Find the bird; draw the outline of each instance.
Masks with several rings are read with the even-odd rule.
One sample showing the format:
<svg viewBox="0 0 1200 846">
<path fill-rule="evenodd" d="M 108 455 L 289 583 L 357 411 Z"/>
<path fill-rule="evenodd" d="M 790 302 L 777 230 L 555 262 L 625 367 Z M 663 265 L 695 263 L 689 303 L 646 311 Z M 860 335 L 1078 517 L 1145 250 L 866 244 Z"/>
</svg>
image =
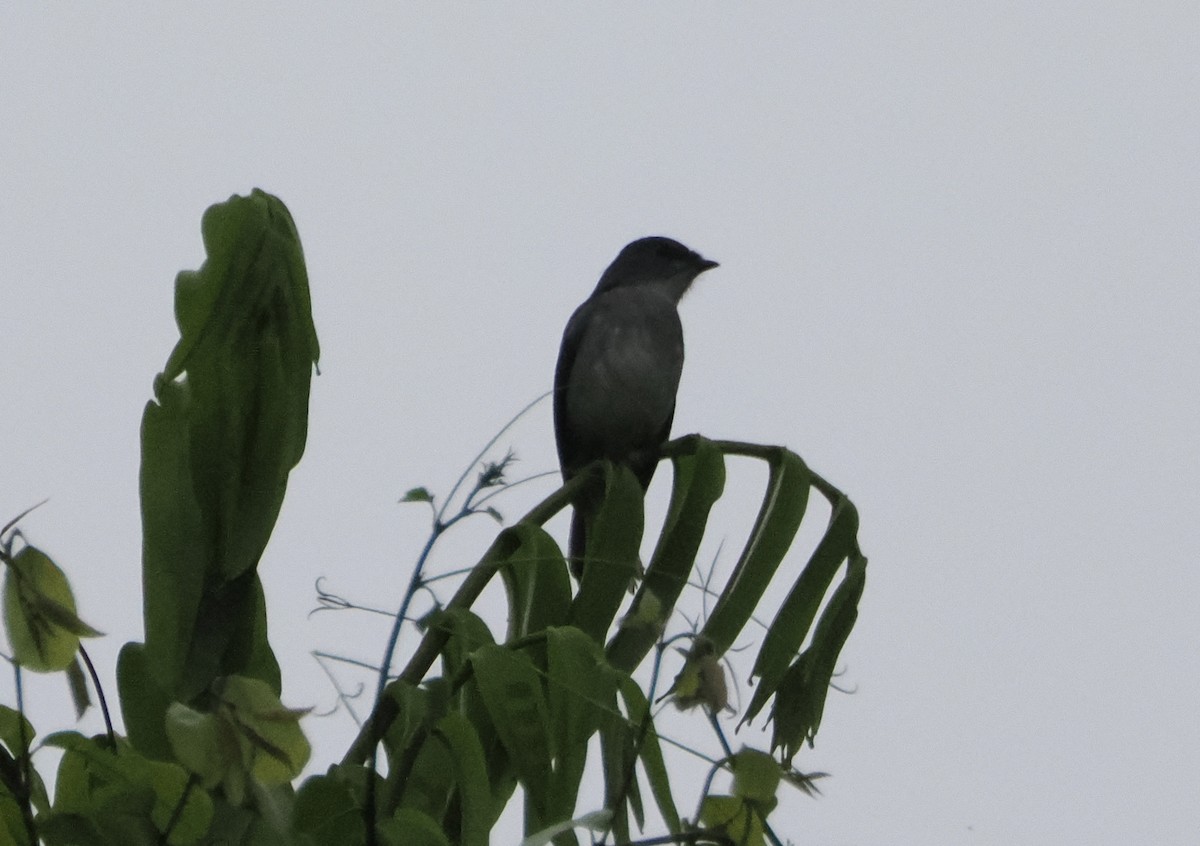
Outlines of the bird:
<svg viewBox="0 0 1200 846">
<path fill-rule="evenodd" d="M 683 331 L 677 305 L 699 275 L 719 265 L 669 237 L 653 236 L 636 240 L 625 246 L 601 276 L 592 294 L 572 313 L 563 335 L 555 371 L 553 409 L 557 449 L 564 484 L 601 458 L 629 466 L 644 491 L 649 487 L 660 457 L 660 448 L 669 438 L 684 359 Z M 587 527 L 599 504 L 596 492 L 582 494 L 575 504 L 568 543 L 568 557 L 573 575 L 582 579 Z"/>
</svg>

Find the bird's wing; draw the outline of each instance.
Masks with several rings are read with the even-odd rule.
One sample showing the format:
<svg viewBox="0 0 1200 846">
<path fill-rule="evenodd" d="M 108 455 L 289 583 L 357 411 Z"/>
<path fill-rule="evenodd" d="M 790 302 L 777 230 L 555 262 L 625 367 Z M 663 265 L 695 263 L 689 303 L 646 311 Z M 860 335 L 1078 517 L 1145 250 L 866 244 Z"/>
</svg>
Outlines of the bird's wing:
<svg viewBox="0 0 1200 846">
<path fill-rule="evenodd" d="M 672 402 L 671 409 L 658 435 L 657 446 L 641 466 L 637 466 L 633 468 L 636 475 L 644 491 L 648 488 L 658 466 L 660 453 L 658 449 L 669 440 L 676 404 Z"/>
<path fill-rule="evenodd" d="M 554 420 L 557 448 L 564 479 L 569 479 L 585 460 L 578 454 L 578 444 L 575 438 L 566 437 L 567 405 L 567 392 L 569 381 L 594 302 L 590 298 L 575 310 L 565 328 L 555 372 L 553 404 Z"/>
</svg>

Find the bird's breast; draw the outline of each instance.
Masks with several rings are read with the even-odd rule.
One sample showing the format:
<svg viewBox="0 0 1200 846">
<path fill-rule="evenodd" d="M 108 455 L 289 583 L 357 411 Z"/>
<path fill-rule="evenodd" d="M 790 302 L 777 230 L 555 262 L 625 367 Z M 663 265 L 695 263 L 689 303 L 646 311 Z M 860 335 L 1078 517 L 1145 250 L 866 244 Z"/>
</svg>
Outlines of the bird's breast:
<svg viewBox="0 0 1200 846">
<path fill-rule="evenodd" d="M 681 323 L 673 303 L 662 297 L 648 296 L 641 291 L 615 291 L 599 299 L 588 318 L 569 378 L 565 408 L 572 430 L 605 456 L 619 460 L 632 451 L 657 445 L 673 414 L 684 354 Z"/>
</svg>

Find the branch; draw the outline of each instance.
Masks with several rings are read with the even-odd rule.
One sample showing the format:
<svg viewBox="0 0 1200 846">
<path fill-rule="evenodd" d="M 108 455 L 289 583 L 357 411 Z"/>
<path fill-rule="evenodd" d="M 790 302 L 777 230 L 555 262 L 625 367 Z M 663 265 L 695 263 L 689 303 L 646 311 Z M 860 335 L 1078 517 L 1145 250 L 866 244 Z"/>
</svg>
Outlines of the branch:
<svg viewBox="0 0 1200 846">
<path fill-rule="evenodd" d="M 447 607 L 467 609 L 472 605 L 496 573 L 500 565 L 516 547 L 517 543 L 508 530 L 503 530 L 464 580 Z M 341 760 L 343 766 L 365 763 L 370 758 L 372 750 L 384 736 L 398 715 L 398 704 L 393 698 L 385 696 L 379 699 L 366 723 Z M 439 628 L 427 631 L 398 678 L 415 686 L 420 684 L 449 639 L 449 633 Z M 571 502 L 580 488 L 589 481 L 582 473 L 530 510 L 519 522 L 542 525 Z"/>
</svg>

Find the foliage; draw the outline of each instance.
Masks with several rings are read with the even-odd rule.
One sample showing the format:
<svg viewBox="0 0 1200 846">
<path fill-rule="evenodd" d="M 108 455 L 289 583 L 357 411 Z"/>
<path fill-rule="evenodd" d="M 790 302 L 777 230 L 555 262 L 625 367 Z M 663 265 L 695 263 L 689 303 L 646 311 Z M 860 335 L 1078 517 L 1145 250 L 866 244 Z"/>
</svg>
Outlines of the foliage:
<svg viewBox="0 0 1200 846">
<path fill-rule="evenodd" d="M 5 622 L 18 682 L 18 707 L 0 706 L 0 846 L 11 844 L 483 844 L 520 786 L 528 843 L 578 844 L 578 833 L 628 843 L 652 802 L 673 841 L 695 843 L 779 843 L 769 821 L 783 784 L 811 790 L 811 778 L 791 768 L 793 757 L 817 732 L 838 655 L 855 621 L 867 563 L 857 546 L 857 512 L 849 500 L 789 450 L 688 436 L 663 448 L 675 474 L 668 515 L 644 572 L 639 557 L 644 532 L 642 490 L 627 468 L 603 464 L 573 480 L 501 532 L 444 605 L 422 619 L 423 637 L 399 675 L 391 675 L 392 654 L 434 543 L 454 524 L 474 514 L 500 515 L 486 502 L 506 485 L 507 460 L 486 466 L 454 515 L 423 487 L 403 499 L 431 507 L 434 530 L 412 573 L 384 653 L 372 715 L 341 761 L 292 788 L 310 756 L 298 713 L 279 703 L 280 673 L 268 641 L 266 602 L 256 568 L 280 510 L 289 474 L 304 452 L 311 375 L 319 353 L 299 235 L 282 201 L 259 190 L 209 208 L 201 224 L 208 257 L 199 271 L 178 274 L 175 309 L 180 335 L 143 414 L 141 488 L 145 642 L 125 644 L 117 666 L 125 736 L 59 732 L 42 743 L 63 750 L 52 800 L 30 758 L 35 733 L 19 702 L 21 671 L 67 672 L 81 692 L 87 658 L 79 639 L 99 635 L 77 617 L 67 577 L 45 553 L 25 543 L 13 521 L 0 532 Z M 769 476 L 755 523 L 725 585 L 709 589 L 716 603 L 698 631 L 666 637 L 692 576 L 711 510 L 723 494 L 728 456 L 765 461 Z M 668 694 L 679 708 L 703 708 L 721 746 L 694 814 L 680 814 L 653 707 L 673 644 L 685 641 L 684 658 Z M 773 750 L 730 750 L 719 724 L 729 696 L 722 659 L 755 624 L 754 690 L 742 723 L 769 709 Z M 832 513 L 822 538 L 769 623 L 755 618 L 806 514 L 813 490 L 828 499 Z M 603 496 L 578 586 L 545 523 L 590 485 L 603 486 Z M 473 608 L 483 589 L 497 576 L 507 591 L 508 625 L 494 633 Z M 578 815 L 585 768 L 598 748 L 604 797 L 581 797 L 591 811 Z M 722 769 L 734 776 L 729 796 L 711 791 L 712 776 Z"/>
</svg>

